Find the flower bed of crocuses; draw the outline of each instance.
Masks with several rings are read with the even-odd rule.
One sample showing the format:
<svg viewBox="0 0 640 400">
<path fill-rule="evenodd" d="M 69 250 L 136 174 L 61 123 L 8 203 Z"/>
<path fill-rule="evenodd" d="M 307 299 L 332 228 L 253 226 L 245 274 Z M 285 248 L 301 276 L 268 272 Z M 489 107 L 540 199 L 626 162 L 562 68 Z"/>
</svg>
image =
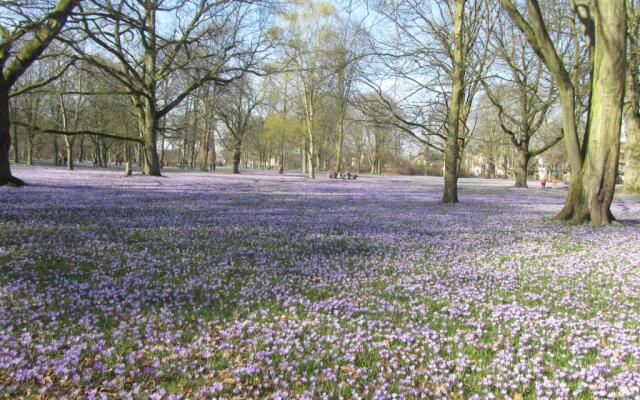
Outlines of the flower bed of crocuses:
<svg viewBox="0 0 640 400">
<path fill-rule="evenodd" d="M 122 176 L 121 171 L 82 169 L 71 173 L 57 168 L 17 168 L 14 173 L 31 184 L 23 189 L 0 188 L 0 391 L 5 397 L 110 399 L 114 398 L 191 399 L 231 398 L 478 399 L 626 399 L 640 396 L 640 200 L 630 196 L 617 196 L 613 212 L 621 221 L 610 227 L 573 226 L 550 220 L 562 205 L 567 190 L 514 189 L 509 181 L 473 179 L 460 180 L 460 205 L 440 205 L 441 179 L 424 177 L 363 177 L 355 181 L 319 179 L 312 181 L 294 173 L 246 172 L 242 174 L 166 172 L 164 177 Z"/>
</svg>

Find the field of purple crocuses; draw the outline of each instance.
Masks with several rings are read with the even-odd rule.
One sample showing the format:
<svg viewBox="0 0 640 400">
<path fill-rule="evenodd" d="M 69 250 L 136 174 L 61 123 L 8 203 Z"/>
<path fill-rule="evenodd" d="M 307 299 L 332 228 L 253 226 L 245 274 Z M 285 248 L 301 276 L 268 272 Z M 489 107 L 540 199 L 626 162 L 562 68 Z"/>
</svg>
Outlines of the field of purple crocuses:
<svg viewBox="0 0 640 400">
<path fill-rule="evenodd" d="M 551 220 L 562 206 L 567 189 L 514 189 L 510 181 L 471 179 L 460 180 L 460 205 L 441 205 L 441 179 L 428 177 L 363 177 L 355 181 L 319 179 L 314 182 L 293 173 L 283 176 L 268 172 L 247 172 L 241 175 L 169 172 L 163 178 L 124 177 L 120 171 L 17 167 L 14 173 L 31 185 L 22 189 L 0 188 L 0 393 L 10 398 L 169 399 L 256 398 L 349 399 L 627 399 L 640 397 L 640 199 L 620 194 L 612 210 L 620 221 L 609 227 L 573 226 Z"/>
</svg>

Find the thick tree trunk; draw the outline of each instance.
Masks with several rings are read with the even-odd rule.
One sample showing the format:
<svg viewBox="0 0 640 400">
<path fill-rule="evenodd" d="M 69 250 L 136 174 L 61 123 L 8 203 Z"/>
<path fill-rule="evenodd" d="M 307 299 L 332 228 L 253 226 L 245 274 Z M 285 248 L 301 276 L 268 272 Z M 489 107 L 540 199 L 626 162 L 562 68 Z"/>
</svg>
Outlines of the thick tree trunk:
<svg viewBox="0 0 640 400">
<path fill-rule="evenodd" d="M 143 173 L 148 176 L 161 176 L 159 163 L 156 145 L 155 135 L 151 136 L 146 136 L 144 140 L 145 142 L 143 149 Z"/>
<path fill-rule="evenodd" d="M 7 32 L 3 30 L 3 41 L 7 39 L 3 46 L 2 53 L 7 52 L 12 46 L 20 41 L 21 48 L 12 49 L 17 53 L 15 59 L 7 66 L 4 59 L 0 68 L 0 185 L 11 185 L 20 186 L 24 184 L 21 180 L 12 176 L 10 168 L 9 152 L 11 143 L 10 130 L 9 95 L 12 86 L 20 77 L 45 50 L 63 26 L 74 7 L 78 4 L 80 0 L 60 0 L 37 27 L 28 27 L 28 24 L 21 23 L 20 31 L 24 26 L 29 34 L 25 35 L 18 35 L 14 38 L 5 37 Z"/>
<path fill-rule="evenodd" d="M 72 145 L 68 145 L 66 149 L 67 161 L 67 170 L 71 171 L 74 169 L 73 162 L 73 147 Z"/>
<path fill-rule="evenodd" d="M 152 106 L 147 106 L 144 114 L 145 118 L 143 125 L 143 138 L 144 142 L 143 151 L 143 173 L 148 176 L 161 176 L 160 167 L 157 150 L 157 142 L 158 122 L 155 116 L 155 111 Z"/>
<path fill-rule="evenodd" d="M 155 96 L 151 99 L 145 98 L 140 99 L 132 97 L 133 104 L 136 108 L 136 113 L 138 125 L 140 132 L 140 136 L 143 141 L 143 144 L 140 149 L 139 160 L 138 160 L 143 173 L 148 176 L 161 176 L 159 159 L 157 149 L 158 122 Z"/>
<path fill-rule="evenodd" d="M 15 186 L 21 186 L 25 183 L 12 175 L 10 168 L 10 149 L 11 145 L 10 126 L 10 117 L 8 88 L 0 88 L 0 186 L 8 185 Z"/>
<path fill-rule="evenodd" d="M 526 148 L 520 147 L 518 151 L 516 158 L 515 173 L 515 186 L 522 188 L 527 188 L 528 168 L 529 163 L 530 159 L 530 154 Z"/>
<path fill-rule="evenodd" d="M 495 178 L 496 168 L 495 164 L 493 161 L 489 161 L 487 165 L 487 172 L 486 174 L 489 179 L 493 179 Z"/>
<path fill-rule="evenodd" d="M 233 158 L 233 173 L 235 174 L 239 174 L 239 169 L 241 158 L 241 143 L 236 143 L 234 147 Z"/>
<path fill-rule="evenodd" d="M 619 157 L 620 139 L 625 83 L 626 59 L 626 14 L 624 1 L 596 2 L 595 24 L 596 36 L 592 90 L 585 156 L 581 170 L 573 180 L 570 194 L 567 203 L 557 218 L 571 220 L 575 223 L 581 223 L 590 220 L 593 225 L 604 225 L 610 223 L 613 218 L 610 208 L 614 193 Z"/>
<path fill-rule="evenodd" d="M 447 136 L 445 146 L 445 161 L 444 184 L 443 203 L 458 203 L 457 187 L 458 175 L 458 137 L 460 122 L 460 113 L 464 98 L 464 77 L 465 67 L 464 63 L 463 32 L 465 0 L 455 0 L 455 6 L 454 29 L 454 64 L 452 90 L 450 104 Z"/>
<path fill-rule="evenodd" d="M 207 145 L 203 145 L 203 153 L 202 160 L 200 164 L 200 171 L 202 172 L 206 172 L 208 171 L 209 159 L 209 148 L 208 143 Z"/>
<path fill-rule="evenodd" d="M 67 168 L 70 172 L 74 169 L 73 162 L 73 149 L 74 139 L 72 139 L 68 136 L 64 137 L 66 148 L 67 164 Z"/>
<path fill-rule="evenodd" d="M 99 139 L 100 147 L 99 145 L 99 150 L 100 166 L 103 167 L 107 167 L 108 165 L 108 150 L 106 145 L 105 140 L 102 136 Z"/>
<path fill-rule="evenodd" d="M 279 159 L 279 163 L 278 174 L 283 175 L 284 173 L 285 161 L 285 157 L 284 150 L 282 150 Z"/>
</svg>

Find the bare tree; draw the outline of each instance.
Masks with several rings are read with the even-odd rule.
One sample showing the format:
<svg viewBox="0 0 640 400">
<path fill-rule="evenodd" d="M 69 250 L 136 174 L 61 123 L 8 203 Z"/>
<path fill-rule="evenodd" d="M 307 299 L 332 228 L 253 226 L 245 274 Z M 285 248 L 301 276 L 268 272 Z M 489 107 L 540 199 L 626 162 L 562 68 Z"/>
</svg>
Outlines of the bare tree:
<svg viewBox="0 0 640 400">
<path fill-rule="evenodd" d="M 227 146 L 233 153 L 233 173 L 237 174 L 239 171 L 243 142 L 251 127 L 253 110 L 261 103 L 263 94 L 258 92 L 251 84 L 250 80 L 245 76 L 229 86 L 227 92 L 221 97 L 217 112 L 219 117 L 226 127 L 228 134 L 225 141 Z"/>
<path fill-rule="evenodd" d="M 303 155 L 303 171 L 307 173 L 310 178 L 315 178 L 316 159 L 318 155 L 317 136 L 317 112 L 321 102 L 329 93 L 328 89 L 329 81 L 334 70 L 327 52 L 325 45 L 333 36 L 332 29 L 336 10 L 328 3 L 306 1 L 301 3 L 304 7 L 299 13 L 294 11 L 285 15 L 284 19 L 287 23 L 287 43 L 284 49 L 286 61 L 294 71 L 296 79 L 293 83 L 297 88 L 303 112 L 306 132 Z"/>
<path fill-rule="evenodd" d="M 110 1 L 102 0 L 88 0 L 82 4 L 78 22 L 83 26 L 81 42 L 74 37 L 69 38 L 68 42 L 84 60 L 116 79 L 122 84 L 136 111 L 140 139 L 143 144 L 143 172 L 148 175 L 161 175 L 157 151 L 159 121 L 174 109 L 186 98 L 204 84 L 210 82 L 226 85 L 257 66 L 267 46 L 264 14 L 259 1 L 249 1 L 153 0 L 141 2 L 129 0 Z M 162 101 L 158 97 L 158 85 L 179 73 L 189 77 L 181 88 L 176 90 L 173 96 Z"/>
<path fill-rule="evenodd" d="M 458 201 L 457 182 L 462 152 L 473 131 L 468 119 L 472 111 L 475 96 L 481 87 L 480 80 L 487 64 L 488 25 L 483 25 L 485 21 L 490 21 L 485 3 L 477 0 L 457 0 L 449 2 L 437 2 L 432 4 L 417 0 L 382 2 L 379 8 L 381 13 L 391 24 L 396 33 L 393 40 L 376 44 L 381 66 L 375 67 L 387 71 L 375 82 L 369 78 L 365 83 L 379 94 L 384 103 L 382 93 L 393 94 L 390 89 L 382 90 L 383 82 L 393 81 L 400 96 L 394 96 L 395 107 L 388 107 L 399 122 L 398 127 L 424 144 L 445 154 L 445 169 L 443 203 L 454 203 Z"/>
<path fill-rule="evenodd" d="M 497 58 L 500 62 L 494 66 L 495 74 L 493 79 L 483 79 L 483 85 L 488 98 L 497 110 L 502 130 L 506 133 L 517 152 L 515 167 L 515 187 L 527 187 L 528 168 L 530 159 L 541 154 L 562 140 L 562 134 L 534 150 L 530 148 L 536 134 L 544 123 L 550 109 L 556 101 L 556 91 L 554 85 L 547 78 L 547 72 L 543 64 L 530 49 L 526 41 L 516 29 L 499 23 L 492 37 Z"/>
<path fill-rule="evenodd" d="M 584 28 L 584 32 L 591 56 L 592 83 L 587 121 L 583 142 L 581 147 L 576 122 L 576 94 L 572 78 L 549 35 L 542 11 L 537 0 L 527 0 L 528 21 L 512 0 L 500 0 L 502 7 L 524 35 L 537 56 L 543 61 L 553 76 L 558 87 L 563 117 L 564 137 L 573 176 L 570 192 L 565 205 L 558 218 L 579 223 L 590 220 L 594 225 L 608 224 L 613 218 L 610 207 L 614 192 L 618 166 L 626 68 L 627 18 L 625 1 L 575 2 L 575 10 Z"/>
<path fill-rule="evenodd" d="M 18 186 L 24 185 L 22 181 L 11 174 L 9 152 L 11 147 L 9 98 L 14 95 L 45 85 L 48 81 L 34 83 L 15 89 L 14 85 L 29 67 L 39 58 L 62 29 L 73 9 L 78 4 L 80 0 L 60 0 L 53 5 L 47 2 L 38 7 L 25 7 L 22 1 L 15 1 L 5 2 L 0 5 L 2 14 L 0 29 L 0 186 L 8 184 Z"/>
<path fill-rule="evenodd" d="M 365 33 L 361 25 L 362 21 L 359 23 L 351 19 L 352 15 L 348 13 L 348 18 L 338 19 L 336 33 L 329 44 L 329 58 L 334 60 L 335 66 L 332 71 L 334 81 L 332 89 L 336 112 L 334 146 L 334 166 L 337 171 L 343 171 L 343 152 L 347 112 L 353 93 L 353 86 L 360 71 L 360 63 L 363 59 L 364 49 L 362 44 L 366 42 Z"/>
</svg>

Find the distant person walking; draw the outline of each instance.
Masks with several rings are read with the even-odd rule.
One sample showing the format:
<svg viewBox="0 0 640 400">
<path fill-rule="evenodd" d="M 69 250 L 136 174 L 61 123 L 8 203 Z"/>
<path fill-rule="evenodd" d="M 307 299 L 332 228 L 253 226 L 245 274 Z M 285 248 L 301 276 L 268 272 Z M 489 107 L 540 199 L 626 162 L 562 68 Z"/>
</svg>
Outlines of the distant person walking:
<svg viewBox="0 0 640 400">
<path fill-rule="evenodd" d="M 558 182 L 558 177 L 554 175 L 552 178 L 552 188 L 555 189 L 557 188 Z"/>
<path fill-rule="evenodd" d="M 546 177 L 543 177 L 540 182 L 542 190 L 543 189 L 547 188 L 546 187 L 546 182 L 547 184 Z"/>
</svg>

